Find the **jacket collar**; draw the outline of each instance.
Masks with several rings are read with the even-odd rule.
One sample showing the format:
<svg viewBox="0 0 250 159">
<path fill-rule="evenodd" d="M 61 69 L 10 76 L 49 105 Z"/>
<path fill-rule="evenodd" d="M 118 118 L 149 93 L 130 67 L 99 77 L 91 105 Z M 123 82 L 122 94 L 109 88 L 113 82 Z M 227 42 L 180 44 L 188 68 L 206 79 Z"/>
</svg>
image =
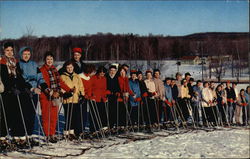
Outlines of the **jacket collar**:
<svg viewBox="0 0 250 159">
<path fill-rule="evenodd" d="M 80 73 L 82 74 L 79 74 L 79 77 L 85 80 L 90 80 L 90 76 L 86 76 L 84 73 Z"/>
</svg>

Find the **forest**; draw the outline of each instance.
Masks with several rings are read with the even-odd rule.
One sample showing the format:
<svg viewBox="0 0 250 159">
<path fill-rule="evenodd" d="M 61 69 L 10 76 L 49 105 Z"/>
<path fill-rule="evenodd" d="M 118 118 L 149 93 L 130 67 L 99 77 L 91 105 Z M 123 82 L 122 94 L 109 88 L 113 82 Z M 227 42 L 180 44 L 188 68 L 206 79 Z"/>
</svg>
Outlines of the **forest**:
<svg viewBox="0 0 250 159">
<path fill-rule="evenodd" d="M 29 46 L 33 48 L 33 52 L 32 59 L 38 62 L 41 61 L 44 53 L 49 50 L 53 51 L 58 61 L 63 61 L 71 58 L 71 51 L 73 47 L 79 47 L 83 49 L 83 59 L 86 60 L 161 60 L 170 59 L 177 60 L 183 56 L 193 55 L 204 56 L 209 56 L 232 55 L 243 60 L 248 59 L 249 44 L 248 46 L 249 38 L 249 33 L 239 33 L 210 32 L 206 33 L 199 33 L 183 36 L 172 36 L 154 35 L 150 34 L 146 36 L 142 36 L 135 34 L 122 34 L 100 33 L 89 35 L 90 34 L 75 36 L 69 35 L 65 35 L 57 37 L 45 37 L 47 36 L 37 37 L 31 34 L 26 34 L 18 39 L 4 39 L 0 41 L 1 47 L 5 41 L 12 41 L 15 45 L 15 52 L 17 53 L 20 48 L 24 46 Z"/>
</svg>

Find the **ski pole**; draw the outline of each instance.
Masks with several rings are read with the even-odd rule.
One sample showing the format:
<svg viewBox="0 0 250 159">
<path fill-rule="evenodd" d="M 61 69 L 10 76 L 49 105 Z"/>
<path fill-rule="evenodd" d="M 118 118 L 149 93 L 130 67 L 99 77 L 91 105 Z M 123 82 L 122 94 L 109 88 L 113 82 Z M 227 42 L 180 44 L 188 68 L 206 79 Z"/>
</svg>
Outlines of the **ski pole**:
<svg viewBox="0 0 250 159">
<path fill-rule="evenodd" d="M 95 115 L 96 115 L 97 124 L 99 125 L 99 130 L 101 133 L 103 138 L 104 137 L 105 139 L 105 135 L 102 128 L 103 128 L 101 120 L 97 106 L 96 102 L 94 100 L 94 105 L 92 100 L 91 99 L 90 101 L 93 107 Z"/>
<path fill-rule="evenodd" d="M 124 103 L 126 111 L 128 118 L 128 119 L 131 124 L 132 125 L 133 125 L 132 122 L 129 111 L 128 110 L 128 106 L 126 102 L 125 101 L 124 99 Z M 133 126 L 131 127 L 133 132 L 134 132 Z"/>
<path fill-rule="evenodd" d="M 154 102 L 156 114 L 157 118 L 158 126 L 158 130 L 160 130 L 160 125 L 159 116 L 159 112 L 158 107 L 159 109 L 159 105 L 158 100 L 157 102 L 155 98 L 154 101 Z"/>
<path fill-rule="evenodd" d="M 144 97 L 145 99 L 147 109 L 148 121 L 149 119 L 148 123 L 149 122 L 150 131 L 152 132 L 151 125 L 151 120 L 149 111 L 149 107 L 147 99 L 147 97 Z"/>
<path fill-rule="evenodd" d="M 105 106 L 105 110 L 107 119 L 107 124 L 109 131 L 109 135 L 111 136 L 110 128 L 111 130 L 109 120 L 108 106 L 108 102 L 104 102 Z"/>
<path fill-rule="evenodd" d="M 100 123 L 96 112 L 95 107 L 91 99 L 90 101 L 92 108 L 92 109 L 94 113 L 97 124 L 98 128 L 98 132 L 99 130 L 103 139 L 105 136 L 101 130 L 100 127 L 101 129 L 101 124 Z"/>
<path fill-rule="evenodd" d="M 1 105 L 3 113 L 3 114 L 5 125 L 7 136 L 8 141 L 10 137 L 10 135 L 8 127 L 7 119 L 5 110 L 3 102 L 2 95 L 0 94 Z"/>
<path fill-rule="evenodd" d="M 97 134 L 97 129 L 95 123 L 92 110 L 89 105 L 89 100 L 85 101 L 87 102 L 87 107 L 89 108 L 86 108 L 90 110 L 89 111 L 93 125 L 94 128 L 98 139 L 100 139 L 98 133 Z"/>
<path fill-rule="evenodd" d="M 25 134 L 29 147 L 29 149 L 31 149 L 31 145 L 28 137 L 27 129 L 25 121 L 22 110 L 21 106 L 20 97 L 19 99 L 19 94 L 16 94 L 18 102 L 18 104 L 21 116 L 24 128 Z"/>
<path fill-rule="evenodd" d="M 192 120 L 194 128 L 196 128 L 196 127 L 193 116 L 192 112 L 192 108 L 190 104 L 190 101 L 186 99 L 185 101 L 186 103 L 187 109 L 188 107 L 189 114 Z"/>
</svg>

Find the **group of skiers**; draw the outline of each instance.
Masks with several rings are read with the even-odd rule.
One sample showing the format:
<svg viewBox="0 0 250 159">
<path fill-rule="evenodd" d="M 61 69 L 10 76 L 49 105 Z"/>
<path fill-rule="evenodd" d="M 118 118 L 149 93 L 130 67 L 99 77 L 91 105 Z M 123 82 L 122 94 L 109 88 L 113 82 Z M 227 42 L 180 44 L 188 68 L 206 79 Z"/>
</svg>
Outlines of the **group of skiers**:
<svg viewBox="0 0 250 159">
<path fill-rule="evenodd" d="M 85 135 L 88 127 L 90 132 L 105 136 L 105 132 L 111 132 L 112 130 L 121 131 L 128 129 L 134 132 L 134 129 L 152 131 L 153 128 L 160 128 L 164 124 L 171 124 L 176 127 L 191 125 L 195 127 L 200 126 L 220 126 L 233 124 L 233 119 L 237 125 L 243 124 L 246 125 L 249 121 L 249 104 L 250 86 L 239 91 L 236 89 L 237 84 L 228 82 L 220 84 L 216 87 L 214 82 L 204 82 L 197 80 L 195 85 L 190 73 L 185 73 L 184 80 L 181 73 L 177 73 L 175 78 L 167 78 L 161 81 L 161 72 L 159 69 L 147 70 L 145 74 L 138 70 L 129 70 L 129 66 L 125 64 L 121 65 L 109 65 L 108 71 L 104 66 L 100 66 L 96 69 L 94 65 L 82 63 L 82 48 L 72 48 L 72 59 L 65 62 L 62 68 L 58 70 L 54 65 L 55 59 L 53 53 L 49 51 L 44 54 L 44 63 L 40 68 L 31 58 L 33 51 L 31 47 L 24 47 L 19 50 L 19 61 L 14 56 L 14 45 L 10 42 L 6 42 L 3 47 L 3 54 L 0 59 L 0 71 L 1 75 L 0 90 L 0 123 L 0 143 L 4 144 L 11 135 L 13 142 L 21 146 L 36 142 L 30 137 L 34 131 L 34 123 L 37 119 L 42 128 L 42 130 L 48 141 L 53 143 L 57 142 L 56 134 L 58 118 L 58 113 L 63 107 L 64 111 L 65 126 L 63 134 L 66 139 L 77 139 Z M 37 107 L 39 101 L 40 101 L 42 121 L 37 114 Z"/>
</svg>

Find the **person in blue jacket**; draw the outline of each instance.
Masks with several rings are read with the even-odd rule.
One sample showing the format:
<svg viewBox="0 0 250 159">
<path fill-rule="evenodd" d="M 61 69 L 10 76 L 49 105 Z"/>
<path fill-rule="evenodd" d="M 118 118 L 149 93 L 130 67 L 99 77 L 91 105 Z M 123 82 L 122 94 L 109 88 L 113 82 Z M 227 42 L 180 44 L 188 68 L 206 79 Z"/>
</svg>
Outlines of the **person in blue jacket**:
<svg viewBox="0 0 250 159">
<path fill-rule="evenodd" d="M 30 94 L 31 100 L 33 100 L 33 109 L 30 108 L 26 110 L 24 110 L 24 113 L 27 120 L 27 126 L 26 124 L 28 135 L 32 135 L 34 128 L 34 124 L 36 119 L 37 120 L 35 117 L 36 112 L 35 112 L 38 101 L 38 95 L 42 92 L 40 91 L 44 91 L 48 88 L 46 83 L 45 82 L 38 66 L 37 63 L 31 60 L 32 49 L 29 47 L 22 47 L 19 52 L 20 60 L 19 65 L 20 63 L 20 66 L 24 80 L 32 86 Z"/>
<path fill-rule="evenodd" d="M 165 119 L 162 119 L 168 121 L 173 121 L 173 110 L 171 110 L 173 97 L 172 94 L 171 79 L 172 78 L 167 77 L 165 80 L 164 86 L 165 88 L 165 99 L 164 101 L 166 105 L 164 112 L 165 112 Z"/>
<path fill-rule="evenodd" d="M 140 110 L 139 110 L 138 109 L 140 105 L 141 97 L 141 93 L 140 89 L 139 82 L 137 79 L 137 71 L 133 70 L 130 71 L 131 78 L 129 80 L 129 87 L 130 89 L 133 93 L 134 94 L 129 96 L 129 101 L 131 108 L 131 117 L 132 123 L 133 125 L 138 124 L 138 115 L 139 115 L 139 120 L 140 120 L 139 122 L 141 122 L 140 117 L 141 119 L 141 117 L 140 113 L 141 114 Z M 139 112 L 139 114 L 138 114 L 138 110 Z"/>
</svg>

